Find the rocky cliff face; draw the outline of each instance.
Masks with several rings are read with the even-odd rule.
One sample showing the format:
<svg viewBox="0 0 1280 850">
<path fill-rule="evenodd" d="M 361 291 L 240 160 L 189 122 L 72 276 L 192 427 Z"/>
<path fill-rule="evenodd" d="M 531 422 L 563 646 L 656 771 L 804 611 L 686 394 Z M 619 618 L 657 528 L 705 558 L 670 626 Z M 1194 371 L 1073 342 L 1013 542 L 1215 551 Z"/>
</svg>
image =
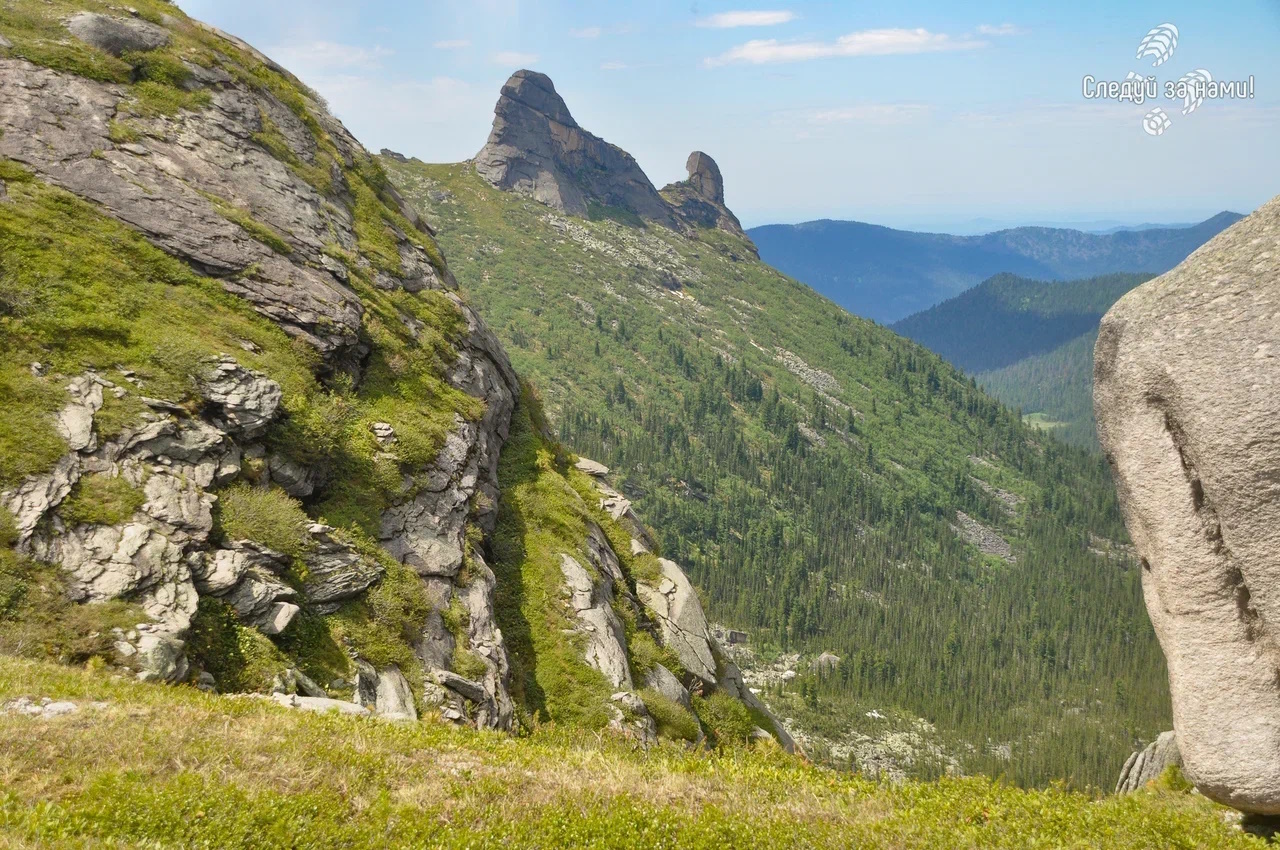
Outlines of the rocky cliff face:
<svg viewBox="0 0 1280 850">
<path fill-rule="evenodd" d="M 492 132 L 486 144 L 474 158 L 475 171 L 497 188 L 529 196 L 560 211 L 583 217 L 631 213 L 643 220 L 678 229 L 718 227 L 750 243 L 733 213 L 725 206 L 723 178 L 715 161 L 706 154 L 695 150 L 687 160 L 688 180 L 657 190 L 629 153 L 580 128 L 547 75 L 520 69 L 504 85 L 497 104 Z"/>
<path fill-rule="evenodd" d="M 1206 796 L 1243 810 L 1266 815 L 1280 813 L 1280 694 L 1276 680 L 1280 651 L 1273 624 L 1280 621 L 1280 505 L 1276 472 L 1280 465 L 1280 377 L 1276 359 L 1280 341 L 1280 202 L 1277 198 L 1215 238 L 1172 271 L 1130 292 L 1104 317 L 1095 354 L 1095 405 L 1101 441 L 1113 469 L 1128 527 L 1142 559 L 1142 579 L 1148 610 L 1168 663 L 1175 729 L 1187 775 Z"/>
<path fill-rule="evenodd" d="M 0 314 L 14 346 L 0 377 L 6 388 L 19 381 L 47 403 L 47 412 L 9 423 L 62 455 L 43 464 L 25 454 L 1 470 L 32 470 L 0 482 L 0 502 L 14 518 L 4 536 L 25 559 L 57 565 L 72 598 L 87 605 L 126 602 L 137 605 L 147 621 L 116 630 L 112 662 L 151 680 L 196 681 L 209 688 L 266 687 L 222 655 L 251 645 L 265 659 L 253 673 L 297 707 L 324 707 L 336 697 L 394 719 L 416 719 L 420 708 L 481 727 L 511 729 L 520 710 L 511 690 L 511 658 L 495 604 L 497 579 L 487 560 L 500 506 L 499 463 L 521 392 L 518 379 L 498 341 L 462 299 L 430 231 L 401 199 L 366 151 L 299 81 L 249 46 L 153 0 L 131 17 L 94 7 L 65 20 L 34 5 L 30 25 L 0 40 L 0 211 L 15 283 L 0 291 Z M 619 729 L 648 739 L 657 732 L 640 696 L 618 606 L 684 659 L 691 645 L 706 689 L 717 687 L 700 607 L 677 566 L 680 588 L 655 590 L 665 613 L 685 612 L 653 625 L 600 524 L 562 553 L 565 604 L 579 622 L 581 660 L 617 691 L 611 705 Z M 599 166 L 610 178 L 594 185 L 591 200 L 628 203 L 663 221 L 670 213 L 628 156 L 579 130 L 544 77 L 517 75 L 501 107 L 513 133 L 541 121 L 545 172 L 508 168 L 499 179 L 525 179 L 571 206 L 589 197 L 557 189 L 562 167 Z M 77 252 L 59 241 L 81 229 L 107 235 L 82 247 L 102 254 L 103 265 L 62 272 L 53 290 L 44 264 Z M 84 316 L 88 290 L 122 300 Z M 76 226 L 47 227 L 57 212 Z M 648 534 L 630 514 L 640 548 Z M 221 333 L 225 313 L 234 318 L 235 333 Z"/>
</svg>

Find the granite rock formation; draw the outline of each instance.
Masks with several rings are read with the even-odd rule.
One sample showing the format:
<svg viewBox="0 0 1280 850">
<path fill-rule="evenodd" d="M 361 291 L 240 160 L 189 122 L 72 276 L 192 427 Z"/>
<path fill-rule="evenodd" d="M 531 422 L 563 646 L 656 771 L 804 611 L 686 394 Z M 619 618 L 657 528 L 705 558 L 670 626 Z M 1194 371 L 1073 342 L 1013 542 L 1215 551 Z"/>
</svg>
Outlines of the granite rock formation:
<svg viewBox="0 0 1280 850">
<path fill-rule="evenodd" d="M 1175 729 L 1187 776 L 1207 797 L 1253 814 L 1280 815 L 1280 635 L 1280 448 L 1280 199 L 1274 199 L 1203 246 L 1174 270 L 1128 293 L 1103 319 L 1095 354 L 1095 407 L 1101 441 L 1112 467 L 1128 528 L 1141 558 L 1143 587 L 1148 610 L 1168 663 Z"/>
</svg>

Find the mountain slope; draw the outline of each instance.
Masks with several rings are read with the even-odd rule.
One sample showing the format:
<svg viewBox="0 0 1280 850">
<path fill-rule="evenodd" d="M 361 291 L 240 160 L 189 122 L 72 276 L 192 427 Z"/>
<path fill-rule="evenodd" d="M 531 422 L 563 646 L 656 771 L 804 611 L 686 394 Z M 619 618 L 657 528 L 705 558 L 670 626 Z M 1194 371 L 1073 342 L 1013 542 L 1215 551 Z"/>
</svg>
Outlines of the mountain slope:
<svg viewBox="0 0 1280 850">
<path fill-rule="evenodd" d="M 593 220 L 567 216 L 527 196 L 495 188 L 469 164 L 435 165 L 385 156 L 390 178 L 436 228 L 464 290 L 488 315 L 518 369 L 541 388 L 549 420 L 565 444 L 612 467 L 623 491 L 654 523 L 663 552 L 685 563 L 720 621 L 748 631 L 758 648 L 835 653 L 843 660 L 822 675 L 802 668 L 789 684 L 758 685 L 801 731 L 813 731 L 824 715 L 834 722 L 823 734 L 835 759 L 857 735 L 886 736 L 882 711 L 899 710 L 936 723 L 948 755 L 939 761 L 918 754 L 908 771 L 983 770 L 1033 784 L 1057 777 L 1099 784 L 1110 782 L 1131 734 L 1150 734 L 1166 722 L 1162 661 L 1142 614 L 1138 578 L 1130 563 L 1111 561 L 1089 538 L 1124 538 L 1101 460 L 1041 437 L 940 358 L 890 332 L 853 316 L 754 259 L 751 244 L 722 229 L 639 226 L 634 217 Z M 802 695 L 827 707 L 805 715 Z"/>
<path fill-rule="evenodd" d="M 148 0 L 124 16 L 105 3 L 13 2 L 0 11 L 0 427 L 0 652 L 90 664 L 149 681 L 188 683 L 224 693 L 273 693 L 283 704 L 411 721 L 423 717 L 516 733 L 549 723 L 618 733 L 647 744 L 665 737 L 731 747 L 770 737 L 791 744 L 711 638 L 699 603 L 680 566 L 649 551 L 650 533 L 632 511 L 607 512 L 600 501 L 616 494 L 603 475 L 583 473 L 548 432 L 535 393 L 520 382 L 500 344 L 462 297 L 431 230 L 391 187 L 384 171 L 299 80 L 243 42 L 187 18 L 169 3 Z"/>
<path fill-rule="evenodd" d="M 901 231 L 858 222 L 824 220 L 795 225 L 768 225 L 748 230 L 765 261 L 804 282 L 856 314 L 885 323 L 894 322 L 954 296 L 996 274 L 1008 273 L 1032 279 L 1061 280 L 1092 277 L 1117 272 L 1161 274 L 1242 216 L 1225 211 L 1192 227 L 1160 228 L 1100 234 L 1058 228 L 1022 227 L 976 236 L 958 236 Z"/>
<path fill-rule="evenodd" d="M 1034 281 L 1002 273 L 944 302 L 892 325 L 893 330 L 930 348 L 958 367 L 976 376 L 982 386 L 1007 404 L 1050 424 L 1058 436 L 1077 445 L 1096 448 L 1092 409 L 1093 341 L 1102 315 L 1124 294 L 1152 277 L 1144 274 L 1119 274 L 1068 282 Z"/>
</svg>

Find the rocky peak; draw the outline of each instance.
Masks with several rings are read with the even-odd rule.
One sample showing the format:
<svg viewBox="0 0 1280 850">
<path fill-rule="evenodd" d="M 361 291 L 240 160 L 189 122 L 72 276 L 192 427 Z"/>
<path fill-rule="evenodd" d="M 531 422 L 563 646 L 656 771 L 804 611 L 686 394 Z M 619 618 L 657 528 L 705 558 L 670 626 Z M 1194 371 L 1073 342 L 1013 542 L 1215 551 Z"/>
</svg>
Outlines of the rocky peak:
<svg viewBox="0 0 1280 850">
<path fill-rule="evenodd" d="M 663 197 L 672 207 L 677 217 L 684 222 L 695 227 L 714 227 L 736 235 L 744 240 L 748 239 L 737 218 L 725 205 L 723 177 L 715 160 L 703 151 L 693 151 L 686 162 L 687 180 L 671 184 L 662 190 Z"/>
<path fill-rule="evenodd" d="M 478 173 L 498 188 L 528 195 L 563 212 L 586 217 L 594 204 L 629 211 L 646 220 L 673 225 L 672 212 L 631 155 L 579 127 L 548 76 L 536 72 L 520 69 L 502 87 L 489 140 L 473 160 Z"/>
<path fill-rule="evenodd" d="M 686 162 L 686 170 L 688 174 L 687 183 L 701 198 L 713 204 L 724 205 L 724 183 L 719 167 L 713 158 L 701 151 L 693 151 Z"/>
</svg>

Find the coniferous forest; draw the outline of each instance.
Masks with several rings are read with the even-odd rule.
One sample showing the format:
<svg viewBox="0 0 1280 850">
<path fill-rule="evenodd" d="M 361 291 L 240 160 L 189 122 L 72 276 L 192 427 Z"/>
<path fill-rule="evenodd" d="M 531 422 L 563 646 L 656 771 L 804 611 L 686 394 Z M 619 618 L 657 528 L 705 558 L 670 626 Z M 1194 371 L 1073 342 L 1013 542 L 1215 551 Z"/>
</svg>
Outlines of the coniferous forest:
<svg viewBox="0 0 1280 850">
<path fill-rule="evenodd" d="M 852 717 L 889 706 L 925 718 L 961 751 L 963 767 L 1034 785 L 1060 777 L 1079 785 L 1109 785 L 1135 739 L 1148 738 L 1169 723 L 1162 657 L 1142 607 L 1140 579 L 1129 556 L 1112 486 L 1102 458 L 1039 433 L 936 354 L 843 310 L 752 258 L 749 246 L 724 233 L 704 230 L 697 241 L 610 221 L 573 222 L 487 186 L 465 167 L 383 161 L 395 183 L 429 214 L 464 291 L 489 317 L 516 364 L 539 387 L 565 446 L 609 465 L 671 556 L 706 593 L 712 618 L 750 633 L 755 644 L 814 655 L 834 651 L 844 662 L 826 674 L 801 671 L 804 688 Z M 966 540 L 961 516 L 995 542 L 978 548 Z"/>
</svg>

